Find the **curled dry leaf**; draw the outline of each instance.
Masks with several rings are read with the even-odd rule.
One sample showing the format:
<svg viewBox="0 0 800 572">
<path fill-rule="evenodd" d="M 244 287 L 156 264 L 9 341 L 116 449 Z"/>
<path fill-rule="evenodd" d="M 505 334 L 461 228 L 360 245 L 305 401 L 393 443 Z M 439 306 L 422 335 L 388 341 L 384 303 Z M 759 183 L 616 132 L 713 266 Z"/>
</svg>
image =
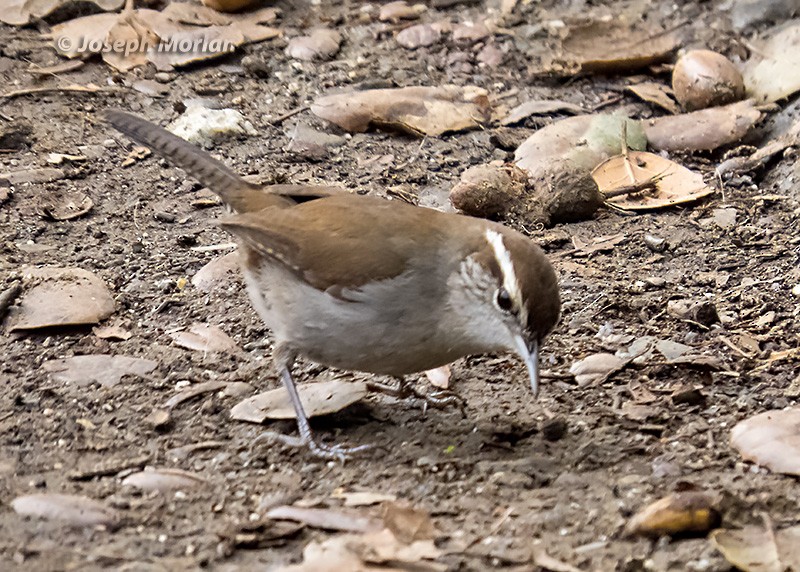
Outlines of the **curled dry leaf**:
<svg viewBox="0 0 800 572">
<path fill-rule="evenodd" d="M 753 42 L 752 57 L 744 64 L 743 73 L 747 95 L 761 102 L 772 102 L 789 96 L 800 90 L 800 30 L 800 20 L 792 20 L 771 30 L 764 40 Z"/>
<path fill-rule="evenodd" d="M 768 411 L 754 416 L 737 424 L 731 432 L 731 444 L 742 456 L 745 460 L 754 462 L 776 472 L 800 476 L 800 406 L 788 409 Z"/>
<path fill-rule="evenodd" d="M 710 536 L 710 542 L 730 563 L 743 572 L 781 572 L 800 569 L 800 525 L 779 530 L 773 530 L 769 522 L 767 528 L 755 526 L 749 526 L 739 530 L 725 529 L 719 529 L 712 532 Z"/>
<path fill-rule="evenodd" d="M 40 19 L 62 7 L 76 2 L 76 0 L 4 0 L 0 5 L 0 22 L 17 26 L 24 26 L 34 20 Z M 124 5 L 124 0 L 86 0 L 102 10 L 108 12 L 120 9 Z"/>
<path fill-rule="evenodd" d="M 607 380 L 610 376 L 624 368 L 629 362 L 629 361 L 608 353 L 599 353 L 588 356 L 582 360 L 575 362 L 570 368 L 570 373 L 574 375 L 579 386 L 601 383 Z"/>
<path fill-rule="evenodd" d="M 114 299 L 103 281 L 93 273 L 79 268 L 49 268 L 23 269 L 26 282 L 39 281 L 23 294 L 18 305 L 11 307 L 7 321 L 10 331 L 30 330 L 49 327 L 95 324 L 111 315 L 115 309 Z"/>
<path fill-rule="evenodd" d="M 415 49 L 421 47 L 428 47 L 438 42 L 441 38 L 441 29 L 428 24 L 418 24 L 404 29 L 398 33 L 395 39 L 400 46 L 409 49 Z"/>
<path fill-rule="evenodd" d="M 22 496 L 15 499 L 10 503 L 15 512 L 24 516 L 30 516 L 50 520 L 58 520 L 67 522 L 75 526 L 113 526 L 118 522 L 119 517 L 116 511 L 102 503 L 84 496 L 42 493 Z"/>
<path fill-rule="evenodd" d="M 703 491 L 682 491 L 669 495 L 650 504 L 635 514 L 626 525 L 625 532 L 630 535 L 635 535 L 656 537 L 665 536 L 675 536 L 689 534 L 705 534 L 720 524 L 721 517 L 718 509 L 719 497 Z"/>
<path fill-rule="evenodd" d="M 186 330 L 170 333 L 170 337 L 172 338 L 176 345 L 187 349 L 208 352 L 221 352 L 238 353 L 239 349 L 234 340 L 227 335 L 221 328 L 211 325 L 199 323 L 194 323 Z"/>
<path fill-rule="evenodd" d="M 427 511 L 404 504 L 389 502 L 384 505 L 383 521 L 385 525 L 399 541 L 408 544 L 420 540 L 431 540 L 437 537 L 437 533 L 430 516 Z"/>
<path fill-rule="evenodd" d="M 367 384 L 362 382 L 355 383 L 340 381 L 330 381 L 321 383 L 299 384 L 297 388 L 305 411 L 308 417 L 327 415 L 341 410 L 362 399 L 367 393 Z M 273 390 L 258 394 L 242 401 L 232 408 L 231 415 L 233 419 L 258 423 L 262 423 L 268 419 L 295 419 L 295 413 L 288 396 L 284 388 L 278 388 Z"/>
<path fill-rule="evenodd" d="M 290 520 L 300 522 L 314 528 L 351 532 L 367 532 L 381 529 L 381 523 L 375 519 L 355 513 L 329 509 L 317 508 L 310 508 L 284 505 L 272 509 L 267 512 L 266 517 L 277 520 Z"/>
<path fill-rule="evenodd" d="M 648 210 L 668 207 L 697 200 L 714 193 L 713 189 L 704 183 L 703 176 L 661 156 L 641 151 L 631 151 L 611 158 L 598 165 L 592 172 L 592 176 L 599 189 L 608 199 L 608 203 L 623 210 Z"/>
<path fill-rule="evenodd" d="M 621 18 L 607 21 L 598 20 L 569 28 L 567 36 L 562 43 L 564 63 L 553 62 L 547 66 L 549 71 L 603 73 L 626 72 L 639 69 L 668 60 L 670 56 L 680 45 L 680 38 L 676 33 L 657 30 L 649 30 L 633 28 L 630 23 Z"/>
<path fill-rule="evenodd" d="M 411 20 L 419 18 L 420 14 L 426 11 L 427 7 L 423 4 L 410 5 L 404 0 L 397 0 L 388 3 L 382 6 L 378 16 L 380 21 L 397 22 L 401 20 Z"/>
<path fill-rule="evenodd" d="M 124 375 L 146 375 L 154 370 L 158 365 L 157 361 L 121 355 L 95 354 L 46 361 L 42 364 L 42 368 L 49 373 L 53 380 L 64 383 L 73 383 L 78 386 L 84 386 L 95 382 L 105 387 L 112 387 L 118 384 Z"/>
<path fill-rule="evenodd" d="M 351 132 L 364 132 L 371 126 L 389 127 L 416 134 L 435 136 L 450 132 L 474 128 L 490 119 L 490 105 L 487 91 L 479 87 L 446 85 L 439 87 L 409 87 L 393 89 L 381 89 L 342 93 L 319 98 L 310 107 L 314 114 Z"/>
<path fill-rule="evenodd" d="M 39 200 L 37 206 L 37 210 L 41 216 L 58 221 L 71 220 L 79 217 L 89 212 L 93 206 L 93 201 L 85 194 L 79 191 L 71 192 L 58 192 L 43 196 Z"/>
<path fill-rule="evenodd" d="M 680 108 L 672 97 L 674 96 L 673 90 L 659 83 L 653 82 L 644 82 L 628 86 L 626 90 L 632 93 L 644 101 L 658 106 L 672 114 L 676 114 L 680 113 Z"/>
<path fill-rule="evenodd" d="M 149 468 L 149 469 L 131 474 L 124 478 L 121 484 L 124 486 L 128 486 L 148 491 L 157 491 L 164 492 L 177 489 L 189 489 L 198 487 L 207 483 L 206 479 L 195 473 L 178 469 L 168 468 Z"/>
<path fill-rule="evenodd" d="M 533 115 L 547 115 L 559 112 L 564 112 L 577 115 L 584 112 L 583 108 L 578 105 L 559 100 L 529 100 L 517 106 L 511 110 L 505 118 L 501 120 L 501 124 L 505 126 L 516 124 L 524 120 Z"/>
<path fill-rule="evenodd" d="M 339 51 L 342 39 L 340 34 L 335 30 L 325 28 L 313 30 L 310 34 L 306 36 L 295 37 L 290 40 L 286 50 L 287 55 L 293 58 L 305 61 L 322 60 L 327 60 L 331 58 Z"/>
<path fill-rule="evenodd" d="M 130 331 L 119 325 L 110 325 L 108 326 L 97 326 L 92 329 L 92 333 L 99 338 L 104 339 L 123 341 L 130 339 L 133 335 Z"/>
<path fill-rule="evenodd" d="M 663 117 L 641 121 L 648 142 L 655 149 L 669 151 L 690 151 L 713 150 L 725 145 L 737 142 L 743 138 L 761 117 L 761 112 L 756 109 L 752 100 L 746 100 L 725 106 L 710 108 L 690 113 Z"/>
</svg>

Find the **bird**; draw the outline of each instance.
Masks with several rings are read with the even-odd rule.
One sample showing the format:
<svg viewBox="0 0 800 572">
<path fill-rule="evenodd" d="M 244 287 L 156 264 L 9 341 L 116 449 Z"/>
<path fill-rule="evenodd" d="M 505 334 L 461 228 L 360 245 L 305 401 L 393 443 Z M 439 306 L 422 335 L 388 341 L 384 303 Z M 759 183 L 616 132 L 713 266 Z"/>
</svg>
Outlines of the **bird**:
<svg viewBox="0 0 800 572">
<path fill-rule="evenodd" d="M 104 119 L 119 132 L 156 152 L 216 193 L 234 214 L 220 219 L 219 225 L 234 236 L 240 250 L 241 268 L 249 299 L 274 338 L 272 361 L 295 411 L 300 444 L 317 458 L 342 460 L 369 447 L 322 443 L 312 432 L 291 371 L 298 357 L 328 367 L 398 378 L 443 366 L 465 356 L 502 352 L 516 353 L 525 364 L 534 398 L 539 392 L 539 347 L 560 319 L 560 300 L 557 274 L 541 248 L 525 235 L 498 222 L 416 206 L 409 203 L 353 193 L 337 187 L 290 184 L 261 186 L 247 181 L 213 156 L 161 127 L 126 111 L 106 110 Z"/>
</svg>

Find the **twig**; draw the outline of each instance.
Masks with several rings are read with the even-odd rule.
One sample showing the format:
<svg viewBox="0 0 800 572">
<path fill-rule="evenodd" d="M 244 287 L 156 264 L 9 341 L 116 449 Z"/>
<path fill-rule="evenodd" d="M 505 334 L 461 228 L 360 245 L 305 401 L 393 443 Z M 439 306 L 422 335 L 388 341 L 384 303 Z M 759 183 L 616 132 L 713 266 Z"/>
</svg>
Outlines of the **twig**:
<svg viewBox="0 0 800 572">
<path fill-rule="evenodd" d="M 280 124 L 284 121 L 311 108 L 308 106 L 304 106 L 290 111 L 285 113 L 269 122 L 271 125 L 275 126 Z"/>
<path fill-rule="evenodd" d="M 9 99 L 21 96 L 28 95 L 46 93 L 71 92 L 86 93 L 94 93 L 111 90 L 92 85 L 85 86 L 79 85 L 56 86 L 29 88 L 11 91 L 0 95 L 0 98 Z"/>
</svg>

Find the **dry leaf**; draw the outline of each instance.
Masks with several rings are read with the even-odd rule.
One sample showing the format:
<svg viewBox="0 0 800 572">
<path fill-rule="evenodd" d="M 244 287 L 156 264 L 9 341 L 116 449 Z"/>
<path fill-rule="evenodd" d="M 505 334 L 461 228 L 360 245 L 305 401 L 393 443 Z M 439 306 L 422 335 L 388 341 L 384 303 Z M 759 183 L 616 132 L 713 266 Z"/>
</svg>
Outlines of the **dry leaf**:
<svg viewBox="0 0 800 572">
<path fill-rule="evenodd" d="M 622 147 L 622 135 L 624 126 L 628 148 L 644 151 L 648 142 L 641 127 L 637 122 L 624 117 L 604 114 L 594 115 L 581 115 L 557 121 L 537 131 L 518 147 L 515 153 L 515 163 L 534 177 L 553 170 L 554 165 L 567 165 L 586 172 L 587 176 L 594 167 L 607 158 L 618 153 Z"/>
<path fill-rule="evenodd" d="M 410 5 L 404 0 L 396 0 L 383 5 L 380 9 L 378 19 L 381 21 L 397 22 L 401 20 L 411 20 L 419 18 L 420 14 L 426 11 L 427 7 L 423 4 Z"/>
<path fill-rule="evenodd" d="M 238 353 L 239 349 L 236 343 L 223 330 L 216 326 L 199 323 L 194 323 L 186 330 L 170 333 L 169 335 L 178 346 L 188 349 L 206 352 L 219 352 Z"/>
<path fill-rule="evenodd" d="M 741 140 L 761 117 L 761 112 L 755 108 L 753 100 L 746 100 L 725 106 L 710 108 L 690 113 L 663 117 L 641 121 L 649 144 L 656 149 L 670 151 L 689 151 L 712 150 Z"/>
<path fill-rule="evenodd" d="M 564 112 L 577 115 L 585 112 L 581 106 L 564 101 L 558 100 L 529 100 L 513 108 L 508 114 L 500 123 L 505 126 L 516 124 L 533 115 L 547 115 L 559 112 Z"/>
<path fill-rule="evenodd" d="M 148 491 L 158 491 L 163 492 L 178 489 L 187 489 L 194 488 L 207 483 L 206 479 L 195 473 L 178 469 L 168 468 L 149 468 L 143 471 L 131 474 L 122 480 L 122 485 L 136 488 Z"/>
<path fill-rule="evenodd" d="M 626 366 L 629 361 L 608 353 L 596 353 L 576 362 L 570 368 L 570 373 L 574 375 L 579 386 L 601 383 L 605 381 L 612 375 Z"/>
<path fill-rule="evenodd" d="M 768 522 L 766 529 L 755 526 L 749 526 L 739 530 L 719 529 L 712 532 L 710 536 L 710 541 L 713 546 L 722 553 L 726 560 L 743 572 L 783 572 L 789 570 L 800 570 L 800 525 L 775 531 Z"/>
<path fill-rule="evenodd" d="M 28 24 L 32 21 L 47 16 L 56 10 L 67 5 L 73 4 L 78 0 L 0 0 L 0 22 L 17 26 L 22 26 Z M 114 11 L 120 9 L 123 5 L 125 0 L 86 0 L 104 11 Z"/>
<path fill-rule="evenodd" d="M 11 501 L 11 505 L 15 512 L 21 515 L 53 520 L 65 521 L 76 526 L 115 526 L 120 518 L 117 512 L 104 504 L 84 496 L 42 493 L 18 497 Z"/>
<path fill-rule="evenodd" d="M 628 72 L 668 60 L 670 56 L 680 45 L 680 39 L 676 33 L 656 30 L 647 30 L 632 28 L 628 22 L 621 19 L 604 21 L 600 20 L 581 25 L 571 27 L 562 44 L 566 64 L 562 64 L 568 73 L 586 72 L 598 73 Z M 548 66 L 549 71 L 559 71 L 559 65 L 555 61 Z"/>
<path fill-rule="evenodd" d="M 78 386 L 84 386 L 95 382 L 105 387 L 111 387 L 119 383 L 124 375 L 136 375 L 143 376 L 154 370 L 158 365 L 157 361 L 121 355 L 93 354 L 46 361 L 42 364 L 42 368 L 51 374 L 51 378 L 61 383 L 73 383 Z"/>
<path fill-rule="evenodd" d="M 392 501 L 396 500 L 396 495 L 392 494 L 371 492 L 367 491 L 347 492 L 336 490 L 330 497 L 344 500 L 344 507 L 351 507 L 368 506 L 388 501 Z"/>
<path fill-rule="evenodd" d="M 628 86 L 626 90 L 632 93 L 644 101 L 658 106 L 672 114 L 680 114 L 680 109 L 673 97 L 674 93 L 670 88 L 659 83 L 653 82 L 644 82 Z"/>
<path fill-rule="evenodd" d="M 409 87 L 393 89 L 381 89 L 342 93 L 319 98 L 311 106 L 311 112 L 351 132 L 364 132 L 371 126 L 389 127 L 416 134 L 435 136 L 450 132 L 474 128 L 490 119 L 490 105 L 486 90 L 477 87 L 448 85 L 439 87 Z"/>
<path fill-rule="evenodd" d="M 449 386 L 449 381 L 451 373 L 449 364 L 435 369 L 425 371 L 425 374 L 429 382 L 434 386 L 441 389 L 447 389 Z"/>
<path fill-rule="evenodd" d="M 704 534 L 720 524 L 720 515 L 718 509 L 719 499 L 714 495 L 700 491 L 681 491 L 669 495 L 650 504 L 638 512 L 630 519 L 625 528 L 626 534 L 657 537 L 664 536 L 675 536 L 685 534 Z"/>
<path fill-rule="evenodd" d="M 110 316 L 115 311 L 115 302 L 104 282 L 93 273 L 79 268 L 27 268 L 22 270 L 26 281 L 41 280 L 22 295 L 19 304 L 10 308 L 7 323 L 10 331 L 30 330 L 49 327 L 94 324 Z"/>
<path fill-rule="evenodd" d="M 99 338 L 104 339 L 119 340 L 124 341 L 129 339 L 132 337 L 132 333 L 121 326 L 117 325 L 111 325 L 109 326 L 97 326 L 92 328 L 92 333 Z"/>
<path fill-rule="evenodd" d="M 232 278 L 237 275 L 239 267 L 239 256 L 237 251 L 233 251 L 206 264 L 192 277 L 191 282 L 196 288 L 205 292 L 210 292 L 216 288 L 231 284 L 233 282 Z"/>
<path fill-rule="evenodd" d="M 329 509 L 288 506 L 284 505 L 269 510 L 265 517 L 276 520 L 290 520 L 300 522 L 314 528 L 330 530 L 353 532 L 366 532 L 376 530 L 380 530 L 381 526 L 380 522 L 372 518 L 355 513 Z"/>
<path fill-rule="evenodd" d="M 663 208 L 694 201 L 714 193 L 714 190 L 703 182 L 703 176 L 661 156 L 641 151 L 630 151 L 625 154 L 614 156 L 600 164 L 592 171 L 592 175 L 601 193 L 608 197 L 608 203 L 623 210 L 646 210 Z"/>
<path fill-rule="evenodd" d="M 731 431 L 731 445 L 738 450 L 744 459 L 766 467 L 775 472 L 800 476 L 800 406 L 788 409 L 768 411 L 754 416 L 737 424 Z"/>
<path fill-rule="evenodd" d="M 328 29 L 315 29 L 307 36 L 296 37 L 291 39 L 286 49 L 286 54 L 295 59 L 306 61 L 323 60 L 327 60 L 333 57 L 339 50 L 342 39 L 340 34 L 336 30 Z"/>
<path fill-rule="evenodd" d="M 744 65 L 742 70 L 747 94 L 761 102 L 771 102 L 788 97 L 800 89 L 800 20 L 791 20 L 769 31 L 765 39 L 753 42 L 752 56 Z"/>
<path fill-rule="evenodd" d="M 53 193 L 45 194 L 39 198 L 38 203 L 36 207 L 39 214 L 43 217 L 58 221 L 71 220 L 79 217 L 89 212 L 93 206 L 93 202 L 90 197 L 80 191 L 64 192 L 57 191 Z"/>
<path fill-rule="evenodd" d="M 386 528 L 390 530 L 397 539 L 406 544 L 410 544 L 415 541 L 422 540 L 433 540 L 437 535 L 435 528 L 428 512 L 411 506 L 388 501 L 384 506 L 383 520 Z"/>
<path fill-rule="evenodd" d="M 303 407 L 308 417 L 322 416 L 337 412 L 362 399 L 367 393 L 367 384 L 362 382 L 329 381 L 320 383 L 300 384 L 297 387 Z M 233 419 L 258 423 L 262 423 L 268 419 L 295 419 L 295 412 L 286 391 L 283 387 L 255 395 L 242 401 L 232 408 L 231 415 Z"/>
</svg>

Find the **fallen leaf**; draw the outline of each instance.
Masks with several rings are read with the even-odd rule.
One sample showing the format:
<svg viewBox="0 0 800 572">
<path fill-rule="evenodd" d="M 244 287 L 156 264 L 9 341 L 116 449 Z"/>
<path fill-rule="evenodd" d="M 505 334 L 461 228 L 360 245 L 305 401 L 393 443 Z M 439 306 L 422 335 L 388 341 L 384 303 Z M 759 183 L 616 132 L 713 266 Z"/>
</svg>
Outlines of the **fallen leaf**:
<svg viewBox="0 0 800 572">
<path fill-rule="evenodd" d="M 0 5 L 0 22 L 17 26 L 23 26 L 35 20 L 41 19 L 64 6 L 75 4 L 78 0 L 1 0 Z M 86 0 L 104 11 L 114 11 L 120 9 L 126 0 Z"/>
<path fill-rule="evenodd" d="M 115 526 L 119 520 L 119 516 L 116 511 L 102 503 L 84 496 L 42 493 L 18 497 L 11 501 L 11 505 L 15 512 L 21 515 L 41 518 L 48 520 L 58 520 L 67 522 L 75 526 Z"/>
<path fill-rule="evenodd" d="M 312 30 L 309 35 L 292 38 L 286 48 L 286 52 L 290 57 L 304 61 L 327 60 L 331 58 L 339 51 L 342 39 L 340 34 L 335 30 L 323 28 Z"/>
<path fill-rule="evenodd" d="M 592 176 L 602 194 L 608 198 L 608 204 L 620 209 L 634 211 L 664 208 L 697 200 L 714 193 L 713 189 L 704 183 L 702 174 L 694 172 L 664 157 L 643 151 L 630 151 L 610 158 L 599 165 L 592 171 Z"/>
<path fill-rule="evenodd" d="M 449 366 L 445 365 L 435 369 L 425 371 L 425 374 L 429 382 L 434 386 L 441 389 L 447 389 L 449 386 L 449 382 L 451 371 Z"/>
<path fill-rule="evenodd" d="M 647 139 L 639 123 L 624 117 L 604 114 L 581 115 L 557 121 L 535 132 L 519 146 L 515 153 L 515 163 L 534 177 L 552 171 L 554 165 L 568 164 L 576 169 L 585 170 L 587 175 L 602 161 L 618 153 L 622 147 L 623 125 L 625 130 L 627 146 L 634 150 L 644 150 L 647 144 Z"/>
<path fill-rule="evenodd" d="M 441 30 L 429 24 L 418 24 L 401 30 L 395 37 L 396 42 L 402 47 L 409 49 L 415 49 L 421 47 L 428 47 L 438 42 L 441 38 Z"/>
<path fill-rule="evenodd" d="M 564 101 L 558 100 L 529 100 L 513 108 L 504 119 L 501 120 L 501 124 L 505 126 L 516 124 L 533 115 L 547 115 L 559 112 L 565 112 L 576 115 L 584 113 L 584 109 L 581 106 Z"/>
<path fill-rule="evenodd" d="M 464 22 L 459 24 L 454 25 L 452 31 L 452 39 L 456 42 L 461 42 L 474 43 L 485 39 L 492 35 L 491 31 L 484 22 Z"/>
<path fill-rule="evenodd" d="M 671 494 L 648 505 L 636 513 L 628 522 L 625 527 L 625 534 L 657 537 L 664 536 L 676 536 L 686 534 L 704 534 L 719 525 L 721 518 L 718 508 L 719 498 L 715 495 L 700 491 L 682 491 Z"/>
<path fill-rule="evenodd" d="M 433 540 L 437 535 L 435 528 L 428 512 L 408 505 L 394 502 L 387 502 L 384 506 L 383 521 L 386 528 L 390 530 L 397 539 L 406 544 L 421 540 Z"/>
<path fill-rule="evenodd" d="M 731 445 L 741 454 L 744 459 L 766 467 L 772 471 L 785 474 L 800 476 L 800 406 L 788 409 L 768 411 L 756 415 L 738 423 L 731 431 Z"/>
<path fill-rule="evenodd" d="M 788 97 L 800 89 L 800 28 L 800 20 L 791 20 L 768 31 L 763 39 L 752 42 L 751 57 L 743 66 L 742 72 L 747 94 L 760 102 L 771 102 Z"/>
<path fill-rule="evenodd" d="M 563 63 L 556 60 L 546 65 L 547 71 L 557 72 L 562 70 L 572 74 L 580 72 L 591 73 L 604 73 L 629 72 L 668 60 L 670 56 L 681 44 L 678 34 L 668 31 L 634 28 L 623 18 L 607 20 L 597 20 L 569 28 L 567 36 L 562 43 L 563 55 L 559 58 Z"/>
<path fill-rule="evenodd" d="M 337 412 L 362 399 L 367 393 L 367 384 L 362 382 L 329 381 L 320 383 L 300 384 L 297 387 L 303 407 L 308 417 L 322 416 Z M 233 419 L 258 423 L 262 423 L 268 419 L 295 419 L 295 413 L 286 390 L 283 387 L 261 393 L 246 399 L 232 408 L 231 415 Z"/>
<path fill-rule="evenodd" d="M 417 19 L 428 8 L 423 4 L 410 5 L 404 0 L 396 0 L 383 5 L 380 9 L 378 19 L 381 21 L 397 22 L 401 20 L 408 20 Z"/>
<path fill-rule="evenodd" d="M 311 106 L 311 111 L 316 115 L 339 126 L 347 131 L 356 132 L 366 131 L 370 126 L 389 127 L 416 134 L 435 136 L 450 132 L 475 128 L 490 119 L 490 106 L 487 92 L 481 88 L 470 86 L 463 87 L 447 85 L 439 87 L 412 87 L 356 91 L 324 96 L 316 100 Z"/>
<path fill-rule="evenodd" d="M 789 570 L 800 570 L 800 525 L 775 531 L 768 522 L 767 529 L 756 526 L 749 526 L 738 530 L 726 529 L 719 529 L 712 532 L 709 539 L 711 543 L 730 563 L 743 572 L 783 572 Z"/>
<path fill-rule="evenodd" d="M 591 384 L 597 384 L 606 381 L 610 376 L 624 368 L 629 362 L 612 354 L 606 353 L 596 353 L 576 362 L 570 367 L 570 373 L 574 375 L 579 386 L 585 386 Z"/>
<path fill-rule="evenodd" d="M 93 201 L 85 194 L 79 191 L 57 192 L 42 195 L 38 200 L 36 208 L 39 214 L 43 217 L 58 221 L 72 220 L 81 216 L 89 212 L 94 205 Z"/>
<path fill-rule="evenodd" d="M 43 183 L 50 182 L 61 179 L 65 177 L 65 173 L 62 169 L 52 168 L 40 168 L 36 169 L 20 170 L 14 171 L 0 172 L 0 181 L 7 181 L 9 185 L 17 185 L 27 183 Z"/>
<path fill-rule="evenodd" d="M 366 532 L 376 530 L 380 530 L 381 526 L 380 522 L 373 518 L 353 513 L 330 509 L 301 507 L 284 505 L 270 509 L 265 516 L 275 520 L 290 520 L 300 522 L 314 528 L 329 530 L 356 532 Z"/>
<path fill-rule="evenodd" d="M 648 143 L 656 149 L 667 151 L 690 151 L 713 150 L 725 145 L 738 142 L 744 137 L 761 117 L 761 112 L 755 108 L 753 100 L 745 100 L 728 105 L 705 109 L 689 113 L 643 120 L 642 124 Z"/>
<path fill-rule="evenodd" d="M 112 387 L 118 384 L 124 375 L 146 375 L 151 372 L 157 367 L 158 363 L 152 360 L 120 355 L 94 354 L 92 355 L 84 355 L 61 359 L 49 360 L 42 364 L 42 368 L 49 373 L 54 381 L 65 383 L 73 383 L 79 387 L 87 385 L 95 382 L 105 387 Z"/>
<path fill-rule="evenodd" d="M 681 111 L 679 106 L 673 98 L 674 94 L 671 88 L 655 82 L 644 82 L 625 87 L 626 90 L 632 93 L 644 101 L 658 106 L 672 114 L 679 114 Z"/>
<path fill-rule="evenodd" d="M 206 393 L 224 389 L 228 386 L 228 382 L 220 381 L 207 381 L 189 386 L 181 390 L 175 395 L 166 401 L 162 407 L 167 411 L 186 401 L 193 398 Z"/>
<path fill-rule="evenodd" d="M 368 506 L 388 501 L 392 501 L 396 500 L 396 495 L 392 494 L 364 491 L 348 492 L 337 490 L 330 497 L 344 500 L 344 507 L 351 507 Z"/>
<path fill-rule="evenodd" d="M 143 471 L 134 473 L 129 475 L 122 480 L 122 485 L 140 489 L 147 491 L 155 491 L 164 492 L 179 489 L 185 490 L 198 487 L 207 483 L 206 479 L 195 473 L 178 469 L 170 468 L 148 468 Z"/>
<path fill-rule="evenodd" d="M 611 252 L 619 244 L 623 243 L 628 237 L 624 234 L 620 233 L 615 235 L 594 237 L 589 243 L 574 235 L 571 240 L 572 244 L 576 251 L 574 255 L 587 256 L 600 252 Z"/>
<path fill-rule="evenodd" d="M 237 353 L 240 351 L 236 343 L 221 328 L 211 325 L 199 323 L 194 323 L 186 330 L 175 332 L 169 334 L 176 345 L 187 349 L 201 351 L 209 353 L 220 352 Z"/>
<path fill-rule="evenodd" d="M 102 339 L 120 340 L 124 341 L 129 339 L 133 336 L 131 332 L 120 326 L 116 325 L 110 326 L 97 326 L 92 328 L 93 334 Z"/>
<path fill-rule="evenodd" d="M 29 74 L 40 76 L 47 76 L 70 72 L 82 68 L 85 62 L 78 60 L 67 60 L 48 66 L 41 66 L 32 63 L 27 70 Z"/>
<path fill-rule="evenodd" d="M 50 327 L 94 324 L 110 316 L 115 311 L 115 302 L 104 282 L 93 273 L 79 268 L 68 268 L 47 267 L 43 268 L 24 268 L 23 273 L 26 282 L 39 281 L 23 294 L 17 306 L 10 307 L 7 322 L 10 331 L 31 330 Z"/>
</svg>

